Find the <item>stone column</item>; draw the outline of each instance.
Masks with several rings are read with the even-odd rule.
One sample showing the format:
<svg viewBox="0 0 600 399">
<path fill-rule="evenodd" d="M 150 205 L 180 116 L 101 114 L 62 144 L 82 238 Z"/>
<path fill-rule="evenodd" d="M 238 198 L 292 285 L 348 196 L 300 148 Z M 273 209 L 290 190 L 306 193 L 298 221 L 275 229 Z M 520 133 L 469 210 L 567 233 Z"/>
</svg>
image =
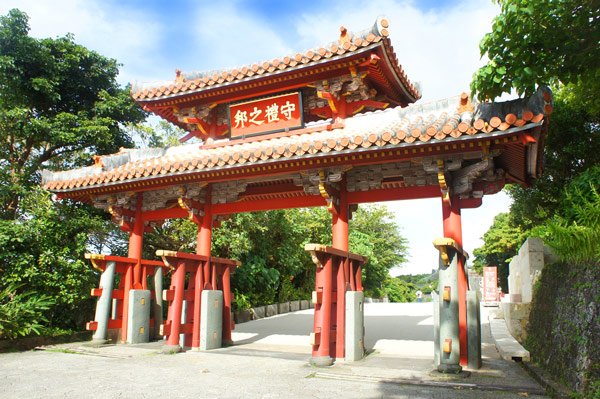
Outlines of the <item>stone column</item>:
<svg viewBox="0 0 600 399">
<path fill-rule="evenodd" d="M 114 282 L 114 278 L 116 265 L 114 261 L 111 261 L 106 263 L 106 268 L 101 275 L 99 287 L 103 291 L 97 301 L 94 321 L 97 322 L 97 328 L 92 338 L 92 342 L 95 344 L 103 344 L 107 342 L 107 337 L 108 323 L 112 308 L 112 294 Z"/>
</svg>

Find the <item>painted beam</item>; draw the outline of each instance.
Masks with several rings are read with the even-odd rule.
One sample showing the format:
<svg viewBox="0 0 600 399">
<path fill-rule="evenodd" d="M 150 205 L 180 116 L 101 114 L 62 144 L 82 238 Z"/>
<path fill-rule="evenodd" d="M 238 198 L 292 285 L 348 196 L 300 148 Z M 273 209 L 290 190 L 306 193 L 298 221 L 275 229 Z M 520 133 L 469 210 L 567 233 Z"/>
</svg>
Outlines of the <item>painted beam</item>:
<svg viewBox="0 0 600 399">
<path fill-rule="evenodd" d="M 380 202 L 400 200 L 431 198 L 436 198 L 441 196 L 439 186 L 423 186 L 421 187 L 415 187 L 393 188 L 369 190 L 370 191 L 350 192 L 348 194 L 348 204 L 354 204 Z"/>
</svg>

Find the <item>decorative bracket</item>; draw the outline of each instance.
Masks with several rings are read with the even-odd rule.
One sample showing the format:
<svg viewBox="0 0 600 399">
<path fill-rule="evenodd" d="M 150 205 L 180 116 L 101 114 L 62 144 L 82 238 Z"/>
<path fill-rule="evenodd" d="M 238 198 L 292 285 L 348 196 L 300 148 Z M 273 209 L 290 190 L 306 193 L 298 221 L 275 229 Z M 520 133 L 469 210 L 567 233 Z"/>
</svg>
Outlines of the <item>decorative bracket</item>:
<svg viewBox="0 0 600 399">
<path fill-rule="evenodd" d="M 103 260 L 105 259 L 105 255 L 101 254 L 95 254 L 87 253 L 84 255 L 85 259 L 89 259 L 91 263 L 94 268 L 99 271 L 101 272 L 105 271 L 95 262 L 98 260 Z"/>
<path fill-rule="evenodd" d="M 229 129 L 228 124 L 218 124 L 216 108 L 217 104 L 215 103 L 201 107 L 193 107 L 180 109 L 177 107 L 173 107 L 173 113 L 177 118 L 179 122 L 184 123 L 192 130 L 186 135 L 180 138 L 180 142 L 184 142 L 196 136 L 205 139 L 209 137 L 216 137 L 221 136 L 227 133 Z"/>
<path fill-rule="evenodd" d="M 135 211 L 118 206 L 109 205 L 107 208 L 108 213 L 111 215 L 113 222 L 117 224 L 122 231 L 127 232 L 131 232 L 133 228 L 133 220 L 135 215 Z"/>
<path fill-rule="evenodd" d="M 443 159 L 438 159 L 437 162 L 438 170 L 437 174 L 438 182 L 442 195 L 442 200 L 445 202 L 450 202 L 449 188 L 447 183 L 447 179 L 445 173 L 445 168 Z"/>
<path fill-rule="evenodd" d="M 197 225 L 202 223 L 201 217 L 204 216 L 203 204 L 197 201 L 190 198 L 183 197 L 179 197 L 177 201 L 179 207 L 187 211 L 188 211 L 188 219 L 192 221 Z"/>
<path fill-rule="evenodd" d="M 454 240 L 450 238 L 445 237 L 443 238 L 434 239 L 433 243 L 434 247 L 439 251 L 442 262 L 447 267 L 450 263 L 449 249 L 451 248 L 461 255 L 466 259 L 470 258 L 469 257 L 468 253 L 464 251 L 460 245 Z"/>
<path fill-rule="evenodd" d="M 339 206 L 339 191 L 334 188 L 330 185 L 327 182 L 325 171 L 321 170 L 319 172 L 319 191 L 322 197 L 326 200 L 327 204 L 327 208 L 329 212 L 336 215 L 340 213 Z"/>
</svg>

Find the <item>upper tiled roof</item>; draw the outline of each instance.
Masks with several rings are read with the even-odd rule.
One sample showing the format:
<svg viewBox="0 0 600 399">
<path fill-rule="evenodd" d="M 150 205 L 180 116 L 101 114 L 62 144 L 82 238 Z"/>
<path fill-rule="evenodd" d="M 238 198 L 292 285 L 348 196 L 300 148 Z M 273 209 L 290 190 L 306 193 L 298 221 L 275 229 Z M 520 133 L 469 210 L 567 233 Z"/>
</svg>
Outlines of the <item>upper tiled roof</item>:
<svg viewBox="0 0 600 399">
<path fill-rule="evenodd" d="M 137 101 L 143 102 L 167 99 L 172 97 L 194 93 L 223 85 L 264 77 L 274 74 L 318 64 L 328 60 L 333 60 L 374 47 L 379 44 L 383 46 L 387 56 L 391 61 L 391 65 L 412 101 L 420 98 L 421 94 L 418 87 L 410 82 L 403 69 L 398 63 L 389 40 L 389 21 L 385 18 L 380 16 L 373 27 L 357 34 L 353 34 L 342 27 L 340 40 L 321 47 L 275 59 L 225 70 L 195 73 L 184 73 L 178 71 L 174 82 L 170 84 L 147 87 L 134 85 L 132 89 L 132 96 Z"/>
<path fill-rule="evenodd" d="M 467 94 L 424 104 L 412 104 L 405 108 L 398 107 L 359 115 L 345 119 L 343 126 L 336 128 L 326 124 L 310 126 L 291 135 L 275 135 L 259 137 L 253 140 L 225 140 L 204 147 L 194 144 L 163 149 L 124 150 L 118 154 L 98 157 L 94 166 L 63 172 L 43 172 L 43 187 L 56 192 L 71 192 L 89 188 L 116 185 L 128 182 L 147 180 L 241 167 L 250 164 L 266 164 L 274 162 L 300 160 L 308 158 L 396 148 L 429 143 L 442 143 L 466 139 L 483 139 L 539 126 L 552 109 L 551 92 L 545 87 L 529 98 L 497 103 L 474 103 Z"/>
</svg>

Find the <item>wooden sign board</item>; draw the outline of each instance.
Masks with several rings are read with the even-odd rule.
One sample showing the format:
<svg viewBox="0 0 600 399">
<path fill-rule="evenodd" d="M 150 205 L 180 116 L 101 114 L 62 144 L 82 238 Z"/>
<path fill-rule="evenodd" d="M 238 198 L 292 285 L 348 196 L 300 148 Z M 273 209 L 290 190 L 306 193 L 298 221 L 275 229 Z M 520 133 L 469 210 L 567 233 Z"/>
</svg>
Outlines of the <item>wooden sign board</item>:
<svg viewBox="0 0 600 399">
<path fill-rule="evenodd" d="M 303 127 L 303 114 L 302 109 L 301 96 L 299 92 L 295 92 L 282 95 L 254 100 L 242 103 L 234 104 L 229 106 L 229 121 L 231 138 L 242 137 L 294 129 Z"/>
<path fill-rule="evenodd" d="M 483 267 L 483 302 L 494 302 L 499 300 L 498 295 L 497 272 L 497 267 Z"/>
</svg>

